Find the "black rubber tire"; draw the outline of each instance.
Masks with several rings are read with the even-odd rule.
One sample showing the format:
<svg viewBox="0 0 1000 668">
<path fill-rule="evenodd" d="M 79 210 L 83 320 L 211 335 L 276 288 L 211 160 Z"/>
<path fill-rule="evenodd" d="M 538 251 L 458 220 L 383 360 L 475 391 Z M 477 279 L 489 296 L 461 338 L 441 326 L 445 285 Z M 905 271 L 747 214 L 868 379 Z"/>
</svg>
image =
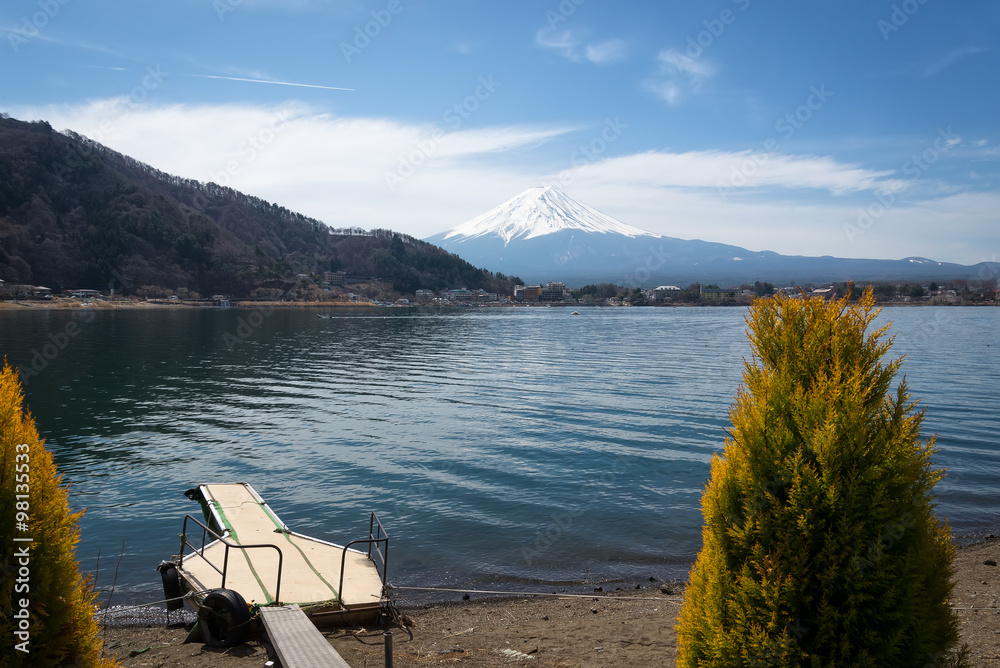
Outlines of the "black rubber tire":
<svg viewBox="0 0 1000 668">
<path fill-rule="evenodd" d="M 217 589 L 208 594 L 203 600 L 198 612 L 198 625 L 205 644 L 214 648 L 229 648 L 242 644 L 249 636 L 251 614 L 245 600 L 238 592 L 227 589 Z"/>
<path fill-rule="evenodd" d="M 177 610 L 183 607 L 183 592 L 181 587 L 179 575 L 174 564 L 166 562 L 157 567 L 160 572 L 163 585 L 164 594 L 167 601 L 166 606 L 168 611 L 172 611 Z"/>
</svg>

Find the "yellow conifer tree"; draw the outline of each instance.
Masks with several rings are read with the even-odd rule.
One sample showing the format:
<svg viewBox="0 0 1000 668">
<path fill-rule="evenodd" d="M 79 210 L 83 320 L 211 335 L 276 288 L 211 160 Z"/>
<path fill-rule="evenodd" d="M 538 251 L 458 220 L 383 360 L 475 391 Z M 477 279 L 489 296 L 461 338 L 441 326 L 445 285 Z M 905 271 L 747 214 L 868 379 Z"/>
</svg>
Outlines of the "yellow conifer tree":
<svg viewBox="0 0 1000 668">
<path fill-rule="evenodd" d="M 732 425 L 722 457 L 713 457 L 710 480 L 703 495 L 703 547 L 691 572 L 678 627 L 678 666 L 689 668 L 742 667 L 855 667 L 902 668 L 954 665 L 963 655 L 947 653 L 958 637 L 957 622 L 949 606 L 954 548 L 947 525 L 935 515 L 932 488 L 945 474 L 931 465 L 934 438 L 921 439 L 922 410 L 917 410 L 903 379 L 893 393 L 892 384 L 902 360 L 883 361 L 892 343 L 885 327 L 869 330 L 877 313 L 870 288 L 858 303 L 780 297 L 754 301 L 747 319 L 752 354 L 730 415 Z"/>
<path fill-rule="evenodd" d="M 74 550 L 79 539 L 78 521 L 82 513 L 70 511 L 67 491 L 61 484 L 51 453 L 46 450 L 30 414 L 23 410 L 23 395 L 17 373 L 5 362 L 0 378 L 0 533 L 4 538 L 0 548 L 0 634 L 4 643 L 0 656 L 7 655 L 4 666 L 71 666 L 83 668 L 116 666 L 115 662 L 102 656 L 102 646 L 94 608 L 95 594 L 88 578 L 81 576 Z"/>
</svg>

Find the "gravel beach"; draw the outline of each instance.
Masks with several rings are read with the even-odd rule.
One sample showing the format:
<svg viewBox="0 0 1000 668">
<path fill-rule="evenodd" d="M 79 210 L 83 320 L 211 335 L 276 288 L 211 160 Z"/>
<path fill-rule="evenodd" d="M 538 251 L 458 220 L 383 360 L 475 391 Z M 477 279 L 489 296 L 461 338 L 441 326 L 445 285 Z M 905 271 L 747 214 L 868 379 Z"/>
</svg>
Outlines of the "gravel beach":
<svg viewBox="0 0 1000 668">
<path fill-rule="evenodd" d="M 472 596 L 467 600 L 410 606 L 398 600 L 402 622 L 377 628 L 347 628 L 325 631 L 326 638 L 353 668 L 384 666 L 384 630 L 393 631 L 394 667 L 438 666 L 499 667 L 519 664 L 572 668 L 578 667 L 675 666 L 676 638 L 673 630 L 680 607 L 682 585 L 647 581 L 602 588 L 581 598 Z M 971 665 L 981 668 L 1000 668 L 1000 540 L 993 538 L 957 550 L 956 564 L 957 572 L 953 600 L 960 622 L 963 641 L 971 650 Z M 209 649 L 200 643 L 183 643 L 188 631 L 181 625 L 170 628 L 163 626 L 120 626 L 105 628 L 105 649 L 120 659 L 122 665 L 167 668 L 215 668 L 264 666 L 269 659 L 266 637 L 255 637 L 242 646 L 226 650 Z"/>
</svg>

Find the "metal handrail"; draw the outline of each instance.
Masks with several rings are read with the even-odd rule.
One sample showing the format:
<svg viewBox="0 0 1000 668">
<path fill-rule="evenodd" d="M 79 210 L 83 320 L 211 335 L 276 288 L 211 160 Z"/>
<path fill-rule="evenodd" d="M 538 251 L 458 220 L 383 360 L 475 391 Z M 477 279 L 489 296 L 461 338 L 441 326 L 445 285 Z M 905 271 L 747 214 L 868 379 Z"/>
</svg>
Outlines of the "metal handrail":
<svg viewBox="0 0 1000 668">
<path fill-rule="evenodd" d="M 376 542 L 369 544 L 368 556 L 371 560 L 371 550 L 373 544 L 381 560 L 383 566 L 381 579 L 384 586 L 387 573 L 388 539 L 388 535 L 374 511 L 372 511 L 370 518 L 369 538 Z M 378 547 L 378 543 L 384 541 L 385 545 L 385 552 L 384 555 Z M 377 532 L 373 533 L 374 528 L 377 527 Z"/>
<path fill-rule="evenodd" d="M 382 568 L 380 579 L 384 589 L 386 581 L 388 549 L 388 535 L 373 511 L 370 520 L 369 538 L 355 540 L 347 543 L 343 548 L 339 582 L 337 591 L 343 606 L 343 584 L 345 572 L 347 551 L 352 545 L 368 543 L 367 559 L 372 560 L 372 546 L 382 561 Z M 379 543 L 384 543 L 384 553 L 379 547 Z M 376 563 L 376 570 L 378 573 L 378 567 Z"/>
<path fill-rule="evenodd" d="M 244 550 L 259 548 L 274 548 L 278 553 L 278 564 L 274 602 L 280 602 L 280 589 L 283 559 L 282 551 L 278 546 L 271 544 L 262 544 L 242 545 L 230 542 L 221 535 L 191 515 L 186 515 L 182 526 L 181 543 L 179 554 L 182 562 L 184 557 L 184 549 L 186 545 L 193 549 L 193 554 L 197 554 L 210 566 L 222 576 L 221 587 L 225 588 L 228 571 L 229 549 L 234 548 Z M 226 546 L 222 571 L 204 555 L 206 535 L 209 534 Z M 200 549 L 188 541 L 186 527 L 189 519 L 202 528 L 202 543 Z"/>
</svg>

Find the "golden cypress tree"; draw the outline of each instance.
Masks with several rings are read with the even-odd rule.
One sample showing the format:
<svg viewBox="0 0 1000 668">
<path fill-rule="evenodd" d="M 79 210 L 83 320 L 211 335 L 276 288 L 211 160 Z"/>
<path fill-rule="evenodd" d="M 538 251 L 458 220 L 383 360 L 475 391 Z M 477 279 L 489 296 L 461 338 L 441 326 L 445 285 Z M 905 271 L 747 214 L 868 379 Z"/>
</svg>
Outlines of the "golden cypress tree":
<svg viewBox="0 0 1000 668">
<path fill-rule="evenodd" d="M 79 538 L 78 520 L 82 513 L 70 511 L 67 490 L 62 487 L 51 453 L 46 450 L 30 415 L 22 410 L 23 396 L 16 372 L 5 362 L 0 378 L 0 534 L 4 537 L 0 549 L 0 635 L 3 639 L 4 666 L 41 666 L 108 667 L 116 665 L 114 661 L 101 657 L 101 644 L 94 606 L 95 594 L 88 578 L 81 576 L 75 556 L 75 548 Z"/>
<path fill-rule="evenodd" d="M 904 378 L 893 393 L 892 384 L 903 360 L 883 361 L 892 344 L 886 326 L 869 331 L 876 314 L 870 288 L 859 303 L 781 297 L 755 300 L 747 318 L 752 353 L 730 414 L 732 428 L 726 439 L 724 457 L 713 457 L 710 480 L 703 495 L 703 547 L 691 572 L 678 627 L 678 666 L 693 668 L 741 666 L 918 667 L 947 665 L 947 651 L 958 639 L 957 621 L 949 607 L 954 549 L 948 526 L 935 516 L 932 488 L 945 474 L 931 465 L 935 439 L 921 440 L 922 412 L 911 399 Z"/>
</svg>

